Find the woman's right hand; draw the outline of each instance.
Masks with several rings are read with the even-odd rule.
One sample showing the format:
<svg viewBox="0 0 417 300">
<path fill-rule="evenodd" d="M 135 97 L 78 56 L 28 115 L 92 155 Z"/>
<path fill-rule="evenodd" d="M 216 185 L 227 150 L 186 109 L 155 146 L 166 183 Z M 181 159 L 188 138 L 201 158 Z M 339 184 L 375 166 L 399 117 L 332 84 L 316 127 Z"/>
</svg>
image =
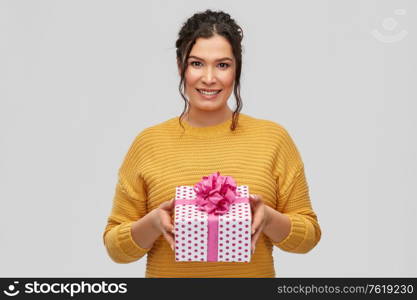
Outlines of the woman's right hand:
<svg viewBox="0 0 417 300">
<path fill-rule="evenodd" d="M 154 217 L 153 221 L 154 227 L 158 229 L 170 245 L 172 250 L 174 251 L 175 244 L 174 235 L 174 226 L 172 222 L 172 215 L 174 210 L 175 204 L 175 200 L 171 198 L 171 200 L 161 203 L 157 209 L 155 209 Z"/>
</svg>

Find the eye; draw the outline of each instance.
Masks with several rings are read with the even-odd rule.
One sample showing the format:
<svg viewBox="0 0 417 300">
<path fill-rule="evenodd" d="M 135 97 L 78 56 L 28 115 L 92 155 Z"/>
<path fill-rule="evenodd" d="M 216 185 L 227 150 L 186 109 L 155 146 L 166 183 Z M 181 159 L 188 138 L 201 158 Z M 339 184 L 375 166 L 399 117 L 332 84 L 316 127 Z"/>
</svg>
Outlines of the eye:
<svg viewBox="0 0 417 300">
<path fill-rule="evenodd" d="M 221 66 L 222 69 L 227 69 L 230 65 L 226 63 L 220 63 L 219 66 Z"/>
<path fill-rule="evenodd" d="M 190 62 L 190 65 L 197 67 L 199 67 L 201 64 L 201 62 L 197 61 L 194 61 Z"/>
</svg>

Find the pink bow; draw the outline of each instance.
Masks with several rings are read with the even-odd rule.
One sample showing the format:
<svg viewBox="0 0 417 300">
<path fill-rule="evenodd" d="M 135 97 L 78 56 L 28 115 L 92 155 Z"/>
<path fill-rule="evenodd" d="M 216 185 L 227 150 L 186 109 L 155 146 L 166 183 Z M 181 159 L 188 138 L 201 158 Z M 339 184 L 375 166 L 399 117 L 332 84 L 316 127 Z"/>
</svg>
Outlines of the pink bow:
<svg viewBox="0 0 417 300">
<path fill-rule="evenodd" d="M 194 190 L 196 193 L 196 200 L 198 209 L 201 210 L 206 211 L 208 214 L 213 213 L 216 215 L 221 215 L 228 212 L 230 206 L 235 200 L 237 196 L 236 188 L 237 189 L 235 180 L 230 176 L 221 176 L 219 171 L 208 176 L 204 176 L 200 182 L 194 185 Z"/>
</svg>

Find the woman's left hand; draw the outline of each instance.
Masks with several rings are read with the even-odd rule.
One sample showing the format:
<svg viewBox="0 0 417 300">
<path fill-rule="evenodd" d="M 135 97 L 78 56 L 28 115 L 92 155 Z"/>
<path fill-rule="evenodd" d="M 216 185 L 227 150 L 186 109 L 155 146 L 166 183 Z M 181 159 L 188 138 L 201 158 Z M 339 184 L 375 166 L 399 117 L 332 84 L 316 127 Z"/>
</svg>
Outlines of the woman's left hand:
<svg viewBox="0 0 417 300">
<path fill-rule="evenodd" d="M 261 195 L 251 194 L 249 197 L 252 214 L 252 223 L 251 228 L 252 230 L 251 235 L 252 233 L 251 240 L 252 240 L 251 245 L 252 255 L 255 251 L 256 242 L 268 221 L 269 216 L 268 213 L 267 206 L 263 203 Z"/>
</svg>

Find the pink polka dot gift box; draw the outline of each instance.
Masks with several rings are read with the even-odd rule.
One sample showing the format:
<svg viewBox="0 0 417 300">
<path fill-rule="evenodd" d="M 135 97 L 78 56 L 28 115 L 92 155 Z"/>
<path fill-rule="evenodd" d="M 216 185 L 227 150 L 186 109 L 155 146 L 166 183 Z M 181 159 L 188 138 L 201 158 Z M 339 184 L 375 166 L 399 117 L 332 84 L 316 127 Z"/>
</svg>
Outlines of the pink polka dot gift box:
<svg viewBox="0 0 417 300">
<path fill-rule="evenodd" d="M 239 262 L 246 263 L 251 261 L 251 225 L 252 219 L 249 198 L 249 188 L 245 185 L 237 186 L 235 180 L 230 176 L 221 176 L 219 171 L 208 176 L 204 176 L 201 181 L 193 186 L 176 186 L 174 222 L 175 238 L 175 258 L 177 262 L 201 261 L 206 262 Z"/>
</svg>

